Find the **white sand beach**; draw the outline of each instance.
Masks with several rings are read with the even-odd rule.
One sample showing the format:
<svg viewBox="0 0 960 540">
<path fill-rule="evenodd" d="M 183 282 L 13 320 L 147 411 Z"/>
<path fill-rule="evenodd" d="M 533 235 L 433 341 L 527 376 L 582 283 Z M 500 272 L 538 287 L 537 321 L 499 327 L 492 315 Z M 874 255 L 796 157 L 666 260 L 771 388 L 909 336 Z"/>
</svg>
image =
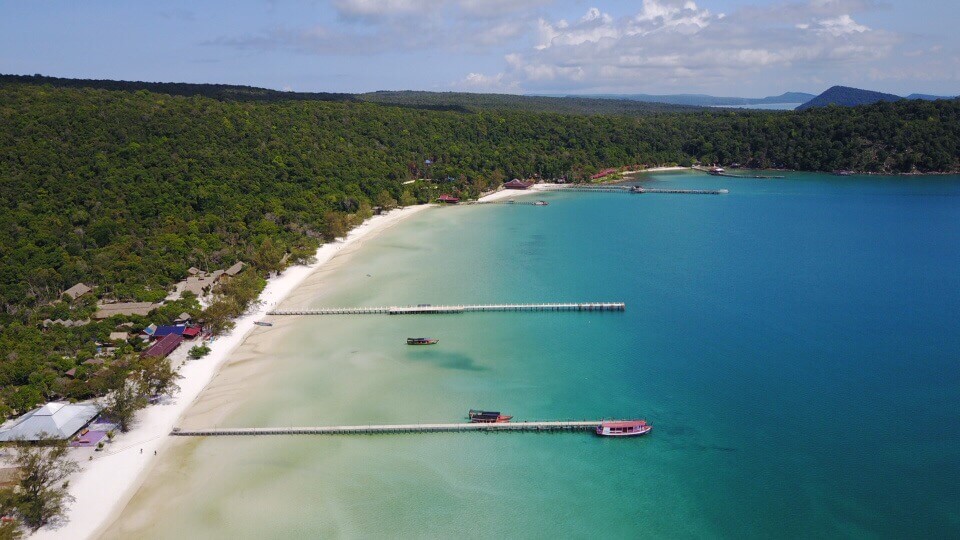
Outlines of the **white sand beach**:
<svg viewBox="0 0 960 540">
<path fill-rule="evenodd" d="M 366 240 L 406 218 L 433 205 L 419 205 L 396 210 L 370 219 L 351 231 L 346 238 L 319 247 L 314 264 L 288 268 L 280 276 L 270 280 L 260 297 L 260 305 L 234 322 L 236 327 L 229 333 L 218 337 L 210 343 L 211 353 L 199 360 L 185 362 L 180 369 L 180 392 L 172 399 L 139 412 L 135 426 L 130 432 L 120 435 L 101 452 L 89 453 L 95 457 L 92 461 L 80 461 L 82 470 L 70 479 L 70 492 L 76 499 L 69 506 L 65 522 L 61 528 L 47 527 L 36 532 L 31 538 L 44 539 L 73 539 L 99 536 L 114 521 L 143 483 L 148 473 L 170 442 L 167 436 L 174 427 L 220 420 L 231 408 L 220 392 L 205 392 L 224 366 L 235 357 L 241 345 L 252 340 L 270 338 L 250 333 L 257 328 L 254 322 L 265 318 L 267 312 L 286 300 L 295 301 L 306 282 L 316 281 L 317 274 L 337 255 L 357 248 Z M 557 185 L 553 184 L 537 184 L 526 190 L 500 190 L 480 198 L 479 202 L 489 202 L 531 195 Z M 185 356 L 185 351 L 177 350 L 174 355 Z"/>
<path fill-rule="evenodd" d="M 288 268 L 280 276 L 270 280 L 261 295 L 259 305 L 235 321 L 235 329 L 210 343 L 211 351 L 205 358 L 185 363 L 181 369 L 180 392 L 168 402 L 151 406 L 138 413 L 135 426 L 130 432 L 120 435 L 101 452 L 95 452 L 93 460 L 80 462 L 82 470 L 70 479 L 69 491 L 75 500 L 70 504 L 62 526 L 42 528 L 30 537 L 37 539 L 76 539 L 93 537 L 114 519 L 138 488 L 155 458 L 155 452 L 162 453 L 167 441 L 167 436 L 237 348 L 257 326 L 253 324 L 262 318 L 300 285 L 303 281 L 342 251 L 432 205 L 416 205 L 373 217 L 351 231 L 346 238 L 322 246 L 317 250 L 315 263 Z"/>
<path fill-rule="evenodd" d="M 657 167 L 635 171 L 628 171 L 622 174 L 635 174 L 639 173 L 660 172 L 677 171 L 692 170 L 692 167 L 672 166 L 665 166 L 661 167 Z"/>
<path fill-rule="evenodd" d="M 558 184 L 541 183 L 532 185 L 529 189 L 525 190 L 509 189 L 501 189 L 495 192 L 486 195 L 478 199 L 478 202 L 490 202 L 513 198 L 519 196 L 528 195 L 553 187 L 560 185 Z"/>
</svg>

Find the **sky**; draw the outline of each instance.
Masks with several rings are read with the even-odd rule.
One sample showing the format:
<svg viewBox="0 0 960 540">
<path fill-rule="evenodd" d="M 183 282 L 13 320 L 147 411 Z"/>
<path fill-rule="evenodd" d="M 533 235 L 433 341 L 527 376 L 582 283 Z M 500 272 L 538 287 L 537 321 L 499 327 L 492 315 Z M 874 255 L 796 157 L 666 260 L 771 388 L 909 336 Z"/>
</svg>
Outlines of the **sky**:
<svg viewBox="0 0 960 540">
<path fill-rule="evenodd" d="M 948 95 L 960 95 L 960 0 L 328 0 L 204 1 L 0 0 L 0 73 L 147 81 L 239 84 L 300 91 L 360 92 L 380 90 L 415 90 L 562 94 L 703 93 L 728 96 L 758 97 L 792 91 L 819 93 L 835 83 L 904 95 L 915 92 Z"/>
</svg>

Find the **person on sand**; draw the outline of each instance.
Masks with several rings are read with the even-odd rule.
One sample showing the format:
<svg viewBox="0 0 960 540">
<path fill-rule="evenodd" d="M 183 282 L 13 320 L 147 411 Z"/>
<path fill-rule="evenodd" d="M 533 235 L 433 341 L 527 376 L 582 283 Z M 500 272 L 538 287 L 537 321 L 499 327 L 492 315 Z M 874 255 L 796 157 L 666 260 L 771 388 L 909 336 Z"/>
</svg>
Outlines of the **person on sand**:
<svg viewBox="0 0 960 540">
<path fill-rule="evenodd" d="M 141 455 L 143 453 L 143 449 L 141 447 L 140 452 Z"/>
</svg>

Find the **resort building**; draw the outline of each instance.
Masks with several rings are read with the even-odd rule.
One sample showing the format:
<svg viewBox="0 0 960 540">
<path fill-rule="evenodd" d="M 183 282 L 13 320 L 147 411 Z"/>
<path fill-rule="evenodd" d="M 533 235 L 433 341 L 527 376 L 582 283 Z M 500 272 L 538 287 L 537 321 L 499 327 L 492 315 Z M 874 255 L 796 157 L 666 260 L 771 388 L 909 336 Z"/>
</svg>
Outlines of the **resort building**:
<svg viewBox="0 0 960 540">
<path fill-rule="evenodd" d="M 59 319 L 53 320 L 49 319 L 45 319 L 42 324 L 44 328 L 46 328 L 52 325 L 59 325 L 67 327 L 75 327 L 84 326 L 90 322 L 90 319 L 80 320 L 63 320 Z"/>
<path fill-rule="evenodd" d="M 609 168 L 602 170 L 595 174 L 590 176 L 591 180 L 597 180 L 613 174 L 617 172 L 617 169 L 613 168 Z"/>
<path fill-rule="evenodd" d="M 450 204 L 456 204 L 459 202 L 459 198 L 446 194 L 440 196 L 437 200 L 439 203 Z"/>
<path fill-rule="evenodd" d="M 65 291 L 64 291 L 63 295 L 69 296 L 71 300 L 75 300 L 80 297 L 91 292 L 92 288 L 82 283 L 78 283 Z"/>
<path fill-rule="evenodd" d="M 504 189 L 527 190 L 532 184 L 518 179 L 514 179 L 505 183 L 503 186 Z"/>
<path fill-rule="evenodd" d="M 148 349 L 141 353 L 141 357 L 147 357 L 162 358 L 167 356 L 177 348 L 184 340 L 183 336 L 179 334 L 168 334 L 161 338 Z"/>
<path fill-rule="evenodd" d="M 228 276 L 232 277 L 236 275 L 244 269 L 246 263 L 241 262 L 237 262 L 226 270 L 224 273 Z"/>
<path fill-rule="evenodd" d="M 90 423 L 99 413 L 98 406 L 91 404 L 73 404 L 58 402 L 51 402 L 37 409 L 28 412 L 4 429 L 0 430 L 0 442 L 10 442 L 19 440 L 28 441 L 36 441 L 51 437 L 64 440 L 72 437 Z"/>
<path fill-rule="evenodd" d="M 126 316 L 137 315 L 145 316 L 158 306 L 149 302 L 122 302 L 120 303 L 102 304 L 98 305 L 98 309 L 93 318 L 99 320 L 108 318 L 117 315 L 122 315 Z"/>
</svg>

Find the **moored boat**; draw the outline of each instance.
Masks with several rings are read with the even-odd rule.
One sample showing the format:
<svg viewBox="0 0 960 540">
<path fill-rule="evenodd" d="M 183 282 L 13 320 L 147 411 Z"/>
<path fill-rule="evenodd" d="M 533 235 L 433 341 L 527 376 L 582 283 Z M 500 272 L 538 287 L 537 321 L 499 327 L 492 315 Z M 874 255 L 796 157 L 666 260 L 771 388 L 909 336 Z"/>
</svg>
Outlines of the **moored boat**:
<svg viewBox="0 0 960 540">
<path fill-rule="evenodd" d="M 254 324 L 260 326 L 264 326 L 266 327 L 273 326 L 273 323 L 262 321 L 255 321 Z"/>
<path fill-rule="evenodd" d="M 709 175 L 710 174 L 715 175 L 720 175 L 726 172 L 725 171 L 722 167 L 713 167 L 708 170 Z"/>
<path fill-rule="evenodd" d="M 509 422 L 513 416 L 503 415 L 498 411 L 491 411 L 473 410 L 472 408 L 469 412 L 469 418 L 471 423 L 500 423 Z"/>
<path fill-rule="evenodd" d="M 548 204 L 548 202 L 547 201 L 539 200 L 532 204 L 534 204 L 534 206 L 547 206 Z"/>
<path fill-rule="evenodd" d="M 407 338 L 406 343 L 409 345 L 432 345 L 438 343 L 440 339 L 427 338 L 420 337 L 416 338 Z"/>
<path fill-rule="evenodd" d="M 652 425 L 647 424 L 646 420 L 633 420 L 631 421 L 616 421 L 602 422 L 596 429 L 597 435 L 604 436 L 612 436 L 616 437 L 644 435 L 652 429 Z"/>
</svg>

